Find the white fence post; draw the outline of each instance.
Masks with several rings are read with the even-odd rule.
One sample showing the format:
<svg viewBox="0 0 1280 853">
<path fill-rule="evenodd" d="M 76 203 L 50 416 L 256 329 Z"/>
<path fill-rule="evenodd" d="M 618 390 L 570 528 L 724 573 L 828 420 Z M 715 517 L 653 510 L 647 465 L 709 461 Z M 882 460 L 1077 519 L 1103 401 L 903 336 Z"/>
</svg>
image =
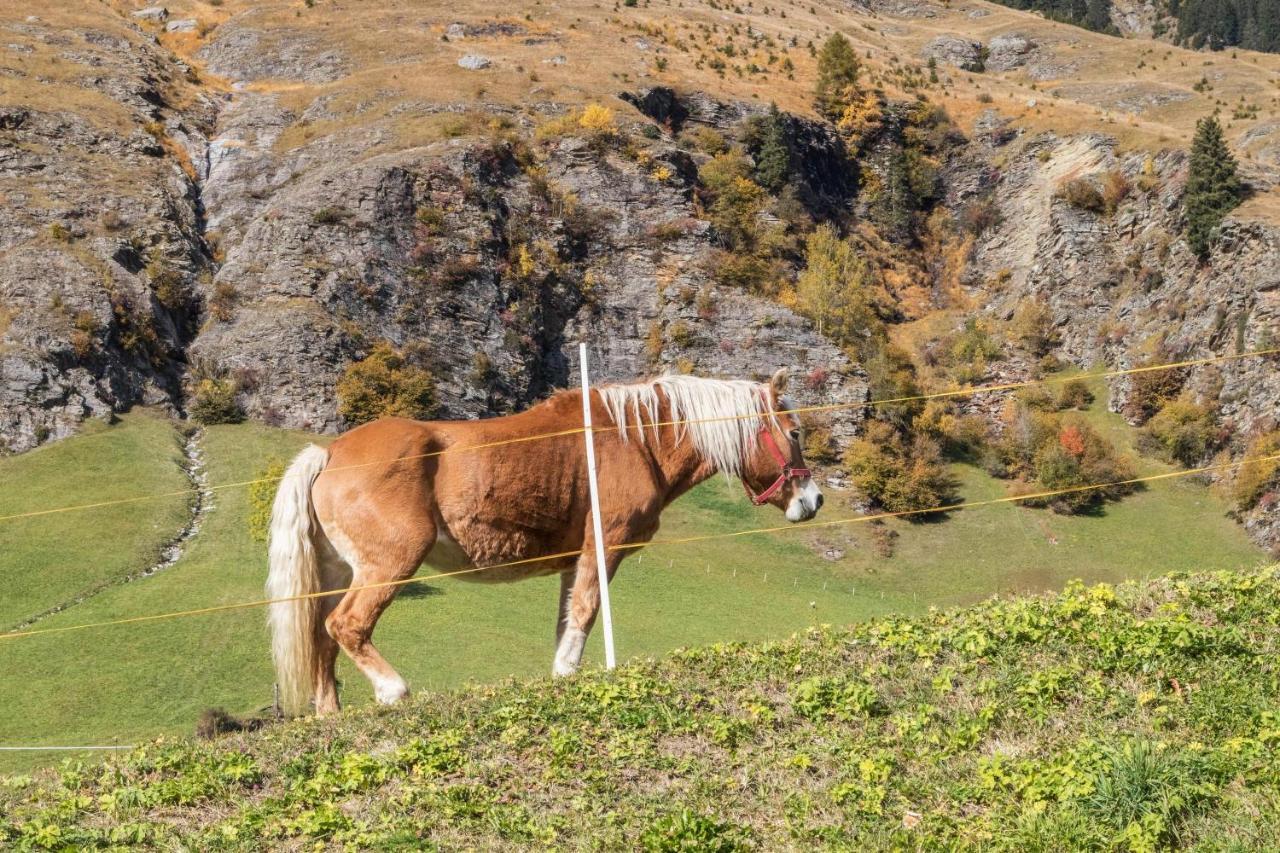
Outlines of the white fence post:
<svg viewBox="0 0 1280 853">
<path fill-rule="evenodd" d="M 587 346 L 581 342 L 579 348 L 584 423 L 585 427 L 584 435 L 588 468 L 589 484 L 599 588 L 605 650 L 606 668 L 612 670 L 616 665 L 605 545 L 603 535 L 592 423 L 590 389 L 588 371 Z"/>
</svg>

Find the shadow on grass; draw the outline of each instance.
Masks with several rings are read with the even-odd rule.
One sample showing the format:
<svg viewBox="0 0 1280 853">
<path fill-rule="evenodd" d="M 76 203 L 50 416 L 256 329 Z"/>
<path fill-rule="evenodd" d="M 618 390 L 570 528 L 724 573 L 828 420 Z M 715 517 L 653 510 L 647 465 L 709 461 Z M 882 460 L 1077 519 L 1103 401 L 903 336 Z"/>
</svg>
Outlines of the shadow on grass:
<svg viewBox="0 0 1280 853">
<path fill-rule="evenodd" d="M 423 583 L 411 583 L 403 586 L 399 592 L 397 597 L 405 599 L 410 599 L 425 598 L 445 595 L 443 588 L 428 585 Z"/>
</svg>

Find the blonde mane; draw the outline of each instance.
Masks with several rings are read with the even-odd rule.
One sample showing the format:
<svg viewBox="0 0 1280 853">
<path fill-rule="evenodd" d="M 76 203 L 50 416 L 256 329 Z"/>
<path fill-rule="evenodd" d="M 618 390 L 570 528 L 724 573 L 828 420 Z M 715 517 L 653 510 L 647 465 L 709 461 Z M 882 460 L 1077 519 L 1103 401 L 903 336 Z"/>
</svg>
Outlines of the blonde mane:
<svg viewBox="0 0 1280 853">
<path fill-rule="evenodd" d="M 766 417 L 776 422 L 776 415 L 769 406 L 767 385 L 743 380 L 722 380 L 676 375 L 661 377 L 645 383 L 601 386 L 597 390 L 611 418 L 626 442 L 633 426 L 640 437 L 647 425 L 657 437 L 660 422 L 682 421 L 675 426 L 677 444 L 689 435 L 697 452 L 730 478 L 740 474 L 744 457 L 755 449 L 761 419 Z M 665 397 L 669 407 L 665 416 L 660 415 L 660 391 Z"/>
</svg>

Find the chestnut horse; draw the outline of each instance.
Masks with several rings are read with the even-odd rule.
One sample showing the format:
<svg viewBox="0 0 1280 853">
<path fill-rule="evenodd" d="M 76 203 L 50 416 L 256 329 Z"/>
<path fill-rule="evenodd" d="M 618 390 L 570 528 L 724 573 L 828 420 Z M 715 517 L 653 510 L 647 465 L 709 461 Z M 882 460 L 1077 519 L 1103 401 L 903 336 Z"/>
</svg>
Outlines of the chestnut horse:
<svg viewBox="0 0 1280 853">
<path fill-rule="evenodd" d="M 404 582 L 424 563 L 441 573 L 573 551 L 582 554 L 459 575 L 464 580 L 499 582 L 557 573 L 561 578 L 553 674 L 576 672 L 600 601 L 582 432 L 476 449 L 468 447 L 571 430 L 582 423 L 581 391 L 563 391 L 521 414 L 484 420 L 423 422 L 389 417 L 358 427 L 324 448 L 309 445 L 291 464 L 274 499 L 270 529 L 268 596 L 277 599 L 356 587 L 344 593 L 276 603 L 269 608 L 273 651 L 283 707 L 297 714 L 312 701 L 318 714 L 339 708 L 334 669 L 340 647 L 372 682 L 378 702 L 393 703 L 407 693 L 407 685 L 370 641 L 375 624 Z M 718 472 L 741 480 L 755 503 L 778 506 L 793 523 L 813 518 L 823 498 L 803 464 L 799 420 L 783 410 L 795 407 L 782 396 L 787 374 L 780 370 L 768 384 L 671 376 L 645 383 L 594 388 L 591 400 L 606 546 L 649 541 L 658 529 L 660 512 L 681 494 Z M 625 553 L 607 551 L 607 576 L 611 579 Z"/>
</svg>

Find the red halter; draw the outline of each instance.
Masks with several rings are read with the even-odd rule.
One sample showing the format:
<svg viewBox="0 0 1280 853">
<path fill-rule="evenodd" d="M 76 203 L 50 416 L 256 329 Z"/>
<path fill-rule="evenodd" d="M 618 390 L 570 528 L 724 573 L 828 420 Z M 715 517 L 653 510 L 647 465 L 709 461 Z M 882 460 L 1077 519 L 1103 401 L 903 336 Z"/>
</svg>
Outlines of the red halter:
<svg viewBox="0 0 1280 853">
<path fill-rule="evenodd" d="M 753 494 L 744 477 L 742 481 L 747 494 L 754 505 L 759 506 L 764 504 L 784 486 L 791 479 L 803 479 L 811 477 L 810 469 L 793 467 L 788 459 L 782 452 L 767 425 L 762 425 L 759 432 L 760 441 L 771 453 L 781 467 L 781 471 L 776 480 L 759 494 Z"/>
</svg>

